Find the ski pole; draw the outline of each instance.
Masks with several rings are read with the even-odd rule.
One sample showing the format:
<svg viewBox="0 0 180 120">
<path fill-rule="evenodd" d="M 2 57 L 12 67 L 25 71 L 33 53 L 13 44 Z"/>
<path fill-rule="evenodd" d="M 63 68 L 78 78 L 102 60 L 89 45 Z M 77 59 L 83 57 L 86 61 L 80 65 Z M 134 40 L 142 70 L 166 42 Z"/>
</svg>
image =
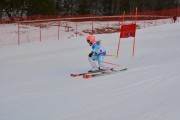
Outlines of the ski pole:
<svg viewBox="0 0 180 120">
<path fill-rule="evenodd" d="M 104 56 L 108 56 L 113 58 L 117 55 L 101 55 Z"/>
<path fill-rule="evenodd" d="M 120 65 L 108 62 L 102 62 L 104 63 L 113 65 L 117 66 L 121 66 Z"/>
<path fill-rule="evenodd" d="M 110 56 L 115 57 L 115 55 L 103 55 L 106 56 Z"/>
</svg>

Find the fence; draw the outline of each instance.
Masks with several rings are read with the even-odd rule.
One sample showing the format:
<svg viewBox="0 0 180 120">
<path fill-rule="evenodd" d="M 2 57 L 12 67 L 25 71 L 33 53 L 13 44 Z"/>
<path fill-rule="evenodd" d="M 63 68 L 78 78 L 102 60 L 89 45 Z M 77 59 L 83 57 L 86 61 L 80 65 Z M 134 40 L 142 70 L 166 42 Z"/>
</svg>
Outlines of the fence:
<svg viewBox="0 0 180 120">
<path fill-rule="evenodd" d="M 121 15 L 115 16 L 96 16 L 92 15 L 74 16 L 47 16 L 39 15 L 37 16 L 30 16 L 16 19 L 15 18 L 13 23 L 9 21 L 2 21 L 0 25 L 1 35 L 0 41 L 0 45 L 14 44 L 18 44 L 19 45 L 23 43 L 28 43 L 36 41 L 52 40 L 62 40 L 65 38 L 69 38 L 76 37 L 89 34 L 99 34 L 119 32 L 122 20 L 122 16 Z M 138 19 L 137 23 L 138 27 L 137 28 L 139 29 L 151 26 L 154 26 L 167 23 L 172 23 L 172 16 L 174 15 L 179 16 L 179 13 L 180 9 L 173 9 L 169 10 L 155 11 L 150 11 L 138 12 Z M 130 13 L 126 14 L 124 23 L 127 24 L 131 23 L 134 19 L 135 17 L 135 13 Z"/>
</svg>

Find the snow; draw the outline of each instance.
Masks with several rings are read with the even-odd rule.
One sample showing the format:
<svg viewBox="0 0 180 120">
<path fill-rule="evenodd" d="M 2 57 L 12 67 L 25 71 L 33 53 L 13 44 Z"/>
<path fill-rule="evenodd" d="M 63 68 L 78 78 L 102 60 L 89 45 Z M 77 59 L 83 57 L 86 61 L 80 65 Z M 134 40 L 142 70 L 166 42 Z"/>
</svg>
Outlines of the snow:
<svg viewBox="0 0 180 120">
<path fill-rule="evenodd" d="M 90 79 L 84 79 L 81 77 L 74 78 L 69 76 L 72 73 L 80 73 L 91 69 L 87 59 L 87 56 L 91 49 L 87 44 L 85 40 L 86 36 L 70 37 L 72 38 L 64 37 L 59 40 L 49 37 L 49 41 L 36 42 L 32 42 L 28 44 L 1 46 L 0 49 L 0 120 L 179 120 L 180 118 L 180 80 L 180 61 L 180 56 L 179 41 L 180 35 L 178 31 L 180 31 L 180 23 L 168 24 L 145 28 L 137 30 L 135 53 L 134 59 L 131 55 L 133 39 L 131 38 L 121 40 L 120 54 L 118 59 L 106 57 L 105 61 L 121 64 L 121 68 L 128 67 L 127 71 L 117 73 L 117 74 L 108 75 Z M 119 38 L 119 33 L 115 33 L 111 34 L 94 35 L 97 39 L 101 39 L 104 46 L 107 50 L 109 54 L 116 54 L 117 45 Z M 0 36 L 6 40 L 5 43 L 14 38 L 14 32 L 8 36 L 3 29 L 6 25 L 1 25 L 0 27 L 1 31 Z M 17 29 L 13 25 L 9 25 L 6 27 L 13 30 Z M 34 32 L 32 37 L 37 36 Z"/>
</svg>

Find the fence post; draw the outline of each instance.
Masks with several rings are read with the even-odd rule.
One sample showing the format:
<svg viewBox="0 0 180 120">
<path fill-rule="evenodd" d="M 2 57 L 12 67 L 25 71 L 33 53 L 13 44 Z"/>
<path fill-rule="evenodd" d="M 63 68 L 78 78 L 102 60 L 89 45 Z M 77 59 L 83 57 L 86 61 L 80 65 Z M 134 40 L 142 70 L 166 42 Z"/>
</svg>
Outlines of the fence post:
<svg viewBox="0 0 180 120">
<path fill-rule="evenodd" d="M 145 22 L 146 16 L 144 16 L 144 29 L 145 27 Z"/>
<path fill-rule="evenodd" d="M 40 21 L 39 22 L 39 30 L 40 34 L 39 32 L 40 36 L 40 43 L 41 41 L 41 26 Z M 39 21 L 40 19 L 40 15 L 38 15 L 38 19 Z"/>
<path fill-rule="evenodd" d="M 109 27 L 109 16 L 107 16 L 107 27 Z"/>
<path fill-rule="evenodd" d="M 58 41 L 60 37 L 60 15 L 58 18 Z"/>
<path fill-rule="evenodd" d="M 163 20 L 163 25 L 165 23 L 164 20 L 165 19 L 164 14 L 164 10 L 162 8 L 162 14 L 163 18 L 162 16 Z"/>
<path fill-rule="evenodd" d="M 164 18 L 163 16 L 163 25 L 165 23 Z"/>
<path fill-rule="evenodd" d="M 68 25 L 67 21 L 67 17 L 66 20 L 65 32 L 67 32 L 67 23 Z"/>
<path fill-rule="evenodd" d="M 119 27 L 121 24 L 121 15 L 119 13 Z"/>
<path fill-rule="evenodd" d="M 179 14 L 179 9 L 180 11 L 179 6 L 180 2 L 179 4 L 178 2 L 178 23 L 180 20 L 179 16 L 180 18 Z M 179 2 L 179 0 L 177 1 Z"/>
<path fill-rule="evenodd" d="M 92 16 L 92 36 L 94 33 L 94 20 Z"/>
<path fill-rule="evenodd" d="M 39 25 L 40 27 L 40 43 L 41 41 L 41 25 Z"/>
<path fill-rule="evenodd" d="M 77 30 L 77 15 L 76 17 L 76 38 L 78 33 Z"/>
<path fill-rule="evenodd" d="M 69 18 L 67 19 L 66 20 L 65 32 L 69 32 L 69 27 L 68 22 Z"/>
<path fill-rule="evenodd" d="M 18 45 L 20 45 L 20 17 L 18 17 Z"/>
</svg>

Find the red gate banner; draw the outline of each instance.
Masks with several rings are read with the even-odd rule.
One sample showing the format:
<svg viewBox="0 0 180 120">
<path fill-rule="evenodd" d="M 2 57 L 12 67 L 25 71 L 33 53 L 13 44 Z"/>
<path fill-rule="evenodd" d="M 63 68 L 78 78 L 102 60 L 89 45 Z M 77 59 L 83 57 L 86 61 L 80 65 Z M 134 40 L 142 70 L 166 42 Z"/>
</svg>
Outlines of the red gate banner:
<svg viewBox="0 0 180 120">
<path fill-rule="evenodd" d="M 131 37 L 135 37 L 136 28 L 136 24 L 132 24 L 128 25 L 122 25 L 121 27 L 121 31 L 120 38 L 126 38 Z"/>
</svg>

